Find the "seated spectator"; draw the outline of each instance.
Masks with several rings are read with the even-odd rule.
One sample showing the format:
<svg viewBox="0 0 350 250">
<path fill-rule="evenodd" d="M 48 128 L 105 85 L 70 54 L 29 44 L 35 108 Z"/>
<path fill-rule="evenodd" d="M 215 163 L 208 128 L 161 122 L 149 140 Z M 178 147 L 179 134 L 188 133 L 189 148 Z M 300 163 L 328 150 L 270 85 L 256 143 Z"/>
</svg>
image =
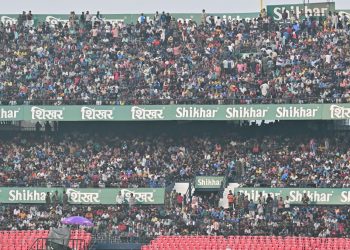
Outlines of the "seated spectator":
<svg viewBox="0 0 350 250">
<path fill-rule="evenodd" d="M 0 94 L 1 104 L 15 105 L 20 104 L 91 104 L 102 105 L 191 103 L 212 104 L 289 103 L 349 102 L 350 60 L 348 19 L 336 13 L 331 14 L 330 20 L 339 20 L 339 22 L 325 22 L 321 19 L 309 16 L 303 19 L 283 12 L 283 23 L 276 23 L 264 14 L 251 20 L 215 20 L 203 11 L 201 24 L 191 21 L 177 21 L 169 14 L 156 14 L 154 18 L 148 18 L 142 13 L 137 24 L 127 24 L 123 22 L 112 24 L 99 13 L 92 15 L 88 11 L 79 16 L 72 12 L 67 23 L 59 22 L 55 26 L 45 22 L 33 25 L 33 15 L 30 11 L 19 15 L 17 24 L 0 23 L 0 52 Z"/>
</svg>

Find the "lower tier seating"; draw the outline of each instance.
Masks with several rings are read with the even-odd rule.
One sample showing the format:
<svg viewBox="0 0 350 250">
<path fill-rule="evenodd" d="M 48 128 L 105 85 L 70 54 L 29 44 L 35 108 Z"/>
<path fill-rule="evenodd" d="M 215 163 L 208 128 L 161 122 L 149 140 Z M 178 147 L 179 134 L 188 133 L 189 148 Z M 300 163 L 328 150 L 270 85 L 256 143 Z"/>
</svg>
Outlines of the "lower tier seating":
<svg viewBox="0 0 350 250">
<path fill-rule="evenodd" d="M 46 249 L 46 238 L 48 237 L 49 231 L 47 230 L 27 230 L 23 231 L 0 231 L 0 250 L 15 250 L 42 249 Z M 86 232 L 82 230 L 72 230 L 69 245 L 72 249 L 72 247 L 76 250 L 83 250 L 87 249 L 91 241 L 91 234 Z M 83 241 L 74 241 L 71 239 L 80 239 Z M 43 239 L 37 241 L 37 244 L 33 245 L 37 239 Z"/>
<path fill-rule="evenodd" d="M 220 236 L 162 236 L 152 240 L 150 244 L 142 247 L 142 250 L 219 250 L 306 250 L 339 250 L 350 249 L 350 239 L 344 238 L 324 238 L 302 237 L 285 237 L 263 236 L 231 236 L 227 238 Z"/>
</svg>

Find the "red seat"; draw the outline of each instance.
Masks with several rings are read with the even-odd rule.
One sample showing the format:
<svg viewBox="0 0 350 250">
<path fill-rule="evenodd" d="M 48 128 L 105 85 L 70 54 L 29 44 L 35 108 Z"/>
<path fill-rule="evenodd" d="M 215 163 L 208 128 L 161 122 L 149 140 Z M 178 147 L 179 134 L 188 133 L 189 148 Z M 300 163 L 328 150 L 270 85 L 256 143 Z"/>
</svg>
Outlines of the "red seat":
<svg viewBox="0 0 350 250">
<path fill-rule="evenodd" d="M 39 238 L 47 238 L 49 231 L 47 230 L 24 230 L 22 231 L 0 231 L 0 250 L 28 250 L 28 247 L 32 246 L 33 243 Z M 76 248 L 78 250 L 83 249 L 88 246 L 91 242 L 91 234 L 86 232 L 82 230 L 73 230 L 72 235 L 77 239 L 81 239 L 85 241 L 85 246 L 83 242 L 75 242 Z M 37 244 L 41 247 L 46 245 L 45 241 L 39 240 Z M 36 247 L 33 248 L 36 249 Z"/>
<path fill-rule="evenodd" d="M 330 238 L 294 237 L 289 236 L 284 238 L 283 237 L 265 236 L 230 236 L 226 239 L 222 236 L 161 236 L 151 241 L 149 246 L 143 246 L 142 250 L 177 250 L 181 249 L 185 250 L 189 249 L 191 250 L 195 249 L 204 250 L 219 250 L 221 249 L 226 250 L 228 245 L 233 250 L 287 250 L 318 249 L 330 249 L 334 250 L 339 249 L 350 249 L 350 239 L 344 238 Z"/>
</svg>

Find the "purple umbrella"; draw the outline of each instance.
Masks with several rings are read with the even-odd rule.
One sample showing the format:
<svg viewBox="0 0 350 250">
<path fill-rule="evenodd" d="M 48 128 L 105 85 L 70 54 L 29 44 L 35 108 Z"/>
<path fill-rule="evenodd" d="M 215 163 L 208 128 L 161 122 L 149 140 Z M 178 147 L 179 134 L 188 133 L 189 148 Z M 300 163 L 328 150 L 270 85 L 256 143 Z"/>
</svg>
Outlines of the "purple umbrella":
<svg viewBox="0 0 350 250">
<path fill-rule="evenodd" d="M 80 225 L 89 226 L 93 226 L 93 223 L 89 220 L 86 218 L 79 216 L 71 216 L 73 217 L 63 218 L 62 217 L 61 221 L 63 224 L 72 225 Z"/>
</svg>

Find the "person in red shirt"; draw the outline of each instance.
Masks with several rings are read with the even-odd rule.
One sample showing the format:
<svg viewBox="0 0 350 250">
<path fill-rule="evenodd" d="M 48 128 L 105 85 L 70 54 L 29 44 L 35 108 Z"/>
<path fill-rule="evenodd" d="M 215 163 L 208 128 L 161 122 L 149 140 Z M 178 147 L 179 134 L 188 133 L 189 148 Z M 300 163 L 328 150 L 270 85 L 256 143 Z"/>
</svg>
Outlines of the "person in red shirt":
<svg viewBox="0 0 350 250">
<path fill-rule="evenodd" d="M 178 193 L 177 198 L 177 203 L 179 207 L 182 207 L 183 199 L 183 195 L 182 197 L 181 193 Z"/>
</svg>

